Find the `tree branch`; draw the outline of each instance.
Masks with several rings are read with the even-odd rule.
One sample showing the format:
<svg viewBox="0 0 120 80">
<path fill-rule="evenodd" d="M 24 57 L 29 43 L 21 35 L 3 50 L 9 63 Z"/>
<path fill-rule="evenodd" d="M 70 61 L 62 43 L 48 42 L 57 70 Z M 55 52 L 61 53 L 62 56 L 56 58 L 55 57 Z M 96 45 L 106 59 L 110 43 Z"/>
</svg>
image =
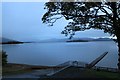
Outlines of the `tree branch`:
<svg viewBox="0 0 120 80">
<path fill-rule="evenodd" d="M 111 19 L 113 19 L 109 13 L 102 7 L 100 10 L 105 13 L 107 14 L 105 15 L 109 15 L 107 16 Z"/>
<path fill-rule="evenodd" d="M 51 27 L 53 24 L 54 23 L 58 20 L 56 19 L 59 19 L 63 17 L 62 14 L 60 17 L 56 17 L 48 19 L 50 20 L 47 22 L 52 24 L 50 25 Z M 53 20 L 53 21 L 52 22 L 52 20 Z"/>
</svg>

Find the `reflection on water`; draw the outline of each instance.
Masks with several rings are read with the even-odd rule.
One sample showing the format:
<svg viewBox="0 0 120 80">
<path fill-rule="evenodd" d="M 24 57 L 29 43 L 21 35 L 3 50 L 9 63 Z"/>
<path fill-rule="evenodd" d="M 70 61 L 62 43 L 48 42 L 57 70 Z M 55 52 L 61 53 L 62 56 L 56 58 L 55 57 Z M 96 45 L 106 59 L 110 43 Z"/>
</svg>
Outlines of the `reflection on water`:
<svg viewBox="0 0 120 80">
<path fill-rule="evenodd" d="M 9 45 L 3 45 L 3 50 L 5 50 L 7 52 L 8 56 L 8 62 L 17 63 L 33 64 L 36 65 L 49 65 L 47 66 L 57 65 L 64 62 L 73 60 L 86 62 L 89 63 L 99 56 L 103 53 L 107 51 L 109 52 L 97 65 L 97 66 L 112 67 L 114 68 L 117 67 L 117 63 L 118 57 L 117 52 L 117 48 L 116 44 L 112 41 L 104 41 L 98 42 L 98 41 L 96 42 L 81 42 L 67 43 L 63 42 L 59 43 L 29 43 L 25 44 Z"/>
</svg>

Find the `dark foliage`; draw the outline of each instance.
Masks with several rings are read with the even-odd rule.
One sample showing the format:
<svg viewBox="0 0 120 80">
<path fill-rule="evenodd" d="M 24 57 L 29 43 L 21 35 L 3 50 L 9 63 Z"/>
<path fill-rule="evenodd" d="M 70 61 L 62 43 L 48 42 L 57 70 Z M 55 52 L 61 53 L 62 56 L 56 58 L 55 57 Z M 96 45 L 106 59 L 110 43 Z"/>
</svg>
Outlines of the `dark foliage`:
<svg viewBox="0 0 120 80">
<path fill-rule="evenodd" d="M 3 66 L 7 64 L 7 56 L 6 52 L 2 51 L 2 64 Z"/>
<path fill-rule="evenodd" d="M 60 33 L 67 35 L 65 36 L 70 35 L 70 38 L 72 38 L 74 34 L 76 33 L 74 32 L 87 30 L 93 28 L 93 29 L 97 29 L 104 30 L 105 33 L 109 33 L 112 36 L 116 36 L 117 38 L 119 50 L 119 57 L 118 62 L 119 60 L 118 67 L 120 70 L 120 1 L 116 2 L 49 2 L 45 3 L 45 9 L 47 9 L 47 12 L 44 14 L 42 19 L 43 23 L 46 23 L 52 26 L 57 20 L 61 18 L 65 18 L 65 19 L 70 21 L 66 27 L 65 25 L 65 30 L 64 30 Z"/>
</svg>

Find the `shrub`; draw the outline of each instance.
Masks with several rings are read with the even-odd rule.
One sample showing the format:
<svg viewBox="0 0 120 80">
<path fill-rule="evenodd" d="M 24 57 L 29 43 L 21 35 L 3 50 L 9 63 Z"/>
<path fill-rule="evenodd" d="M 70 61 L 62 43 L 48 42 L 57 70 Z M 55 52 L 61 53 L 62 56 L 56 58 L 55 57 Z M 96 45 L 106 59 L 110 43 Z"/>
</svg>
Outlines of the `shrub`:
<svg viewBox="0 0 120 80">
<path fill-rule="evenodd" d="M 2 51 L 2 64 L 3 66 L 7 64 L 7 56 L 6 52 Z"/>
</svg>

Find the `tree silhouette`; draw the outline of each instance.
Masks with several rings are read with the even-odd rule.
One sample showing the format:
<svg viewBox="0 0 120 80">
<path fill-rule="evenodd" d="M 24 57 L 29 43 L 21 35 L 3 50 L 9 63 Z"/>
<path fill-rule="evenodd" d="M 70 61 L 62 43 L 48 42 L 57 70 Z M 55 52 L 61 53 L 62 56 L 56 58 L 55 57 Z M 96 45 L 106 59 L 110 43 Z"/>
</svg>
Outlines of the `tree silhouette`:
<svg viewBox="0 0 120 80">
<path fill-rule="evenodd" d="M 2 51 L 2 66 L 6 65 L 7 63 L 7 56 L 6 52 Z"/>
<path fill-rule="evenodd" d="M 47 12 L 44 14 L 42 19 L 43 23 L 46 23 L 52 26 L 57 20 L 61 18 L 65 18 L 65 19 L 70 21 L 66 27 L 65 25 L 65 30 L 64 30 L 60 33 L 67 35 L 65 36 L 70 35 L 70 39 L 74 35 L 76 31 L 82 31 L 87 30 L 93 28 L 93 29 L 97 29 L 104 30 L 105 33 L 109 33 L 112 36 L 116 36 L 117 38 L 118 46 L 119 48 L 118 53 L 119 57 L 118 62 L 119 60 L 118 67 L 119 71 L 120 69 L 120 1 L 117 2 L 49 2 L 45 3 L 45 9 L 47 9 Z"/>
</svg>

